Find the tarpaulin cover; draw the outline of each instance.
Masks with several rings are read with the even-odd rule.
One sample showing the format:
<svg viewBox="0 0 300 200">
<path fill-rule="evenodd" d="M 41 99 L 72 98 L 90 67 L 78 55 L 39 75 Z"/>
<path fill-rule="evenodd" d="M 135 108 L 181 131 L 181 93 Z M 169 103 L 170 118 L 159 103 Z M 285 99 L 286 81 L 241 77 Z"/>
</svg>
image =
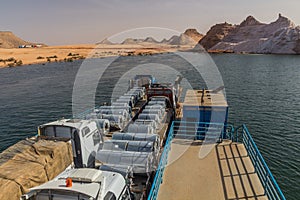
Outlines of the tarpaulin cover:
<svg viewBox="0 0 300 200">
<path fill-rule="evenodd" d="M 55 177 L 71 164 L 72 160 L 72 148 L 70 143 L 61 141 L 40 140 L 29 139 L 23 140 L 3 151 L 0 155 L 0 199 L 19 199 L 21 195 L 27 192 L 31 188 L 37 186 L 50 180 Z"/>
</svg>

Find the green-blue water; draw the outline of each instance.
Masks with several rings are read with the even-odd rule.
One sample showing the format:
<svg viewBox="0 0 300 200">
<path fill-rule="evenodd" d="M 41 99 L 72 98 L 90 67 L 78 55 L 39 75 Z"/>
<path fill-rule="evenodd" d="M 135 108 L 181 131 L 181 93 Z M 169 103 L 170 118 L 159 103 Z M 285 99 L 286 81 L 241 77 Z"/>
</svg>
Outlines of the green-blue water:
<svg viewBox="0 0 300 200">
<path fill-rule="evenodd" d="M 300 181 L 300 150 L 299 146 L 300 138 L 300 56 L 268 55 L 245 55 L 221 54 L 212 56 L 222 75 L 225 84 L 228 103 L 230 107 L 229 122 L 238 125 L 245 123 L 248 127 L 253 137 L 280 186 L 288 199 L 300 199 L 299 189 Z M 36 126 L 61 117 L 70 117 L 72 112 L 72 90 L 75 77 L 81 62 L 71 63 L 53 63 L 45 65 L 34 65 L 21 67 L 0 69 L 0 152 L 18 141 L 36 133 Z M 98 90 L 96 98 L 98 102 L 109 101 L 109 93 L 112 89 L 110 82 L 118 78 L 119 69 L 131 63 L 130 58 L 123 58 L 127 60 L 115 64 L 114 73 L 102 81 Z M 181 69 L 185 77 L 193 79 L 194 74 L 187 69 L 182 62 L 169 58 L 171 63 Z M 164 59 L 160 55 L 149 57 L 149 59 Z M 140 59 L 138 56 L 131 59 Z"/>
</svg>

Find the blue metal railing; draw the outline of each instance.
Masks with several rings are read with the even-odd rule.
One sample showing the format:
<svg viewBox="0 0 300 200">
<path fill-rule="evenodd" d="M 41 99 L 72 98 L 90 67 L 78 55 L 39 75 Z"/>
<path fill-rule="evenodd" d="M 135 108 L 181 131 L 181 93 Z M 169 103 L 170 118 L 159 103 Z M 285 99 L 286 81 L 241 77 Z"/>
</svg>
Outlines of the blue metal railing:
<svg viewBox="0 0 300 200">
<path fill-rule="evenodd" d="M 199 138 L 199 135 L 205 135 L 205 137 L 209 137 L 208 133 L 213 133 L 214 134 L 214 130 L 219 133 L 219 135 L 213 135 L 213 138 L 224 139 L 229 139 L 235 142 L 241 141 L 244 145 L 252 162 L 265 191 L 265 193 L 269 199 L 274 200 L 286 200 L 280 188 L 268 167 L 258 149 L 246 126 L 242 125 L 235 130 L 233 126 L 228 124 L 210 123 L 206 123 L 202 122 L 198 123 L 194 122 L 176 122 L 176 121 L 172 123 L 159 164 L 154 179 L 151 189 L 148 196 L 148 200 L 155 200 L 158 194 L 159 188 L 163 180 L 163 175 L 166 165 L 167 165 L 168 155 L 171 148 L 172 139 L 176 136 L 176 137 L 182 137 L 186 138 L 195 139 Z M 194 124 L 195 129 L 192 128 Z"/>
<path fill-rule="evenodd" d="M 163 175 L 166 164 L 167 166 L 168 155 L 171 147 L 171 143 L 174 136 L 174 121 L 173 121 L 169 131 L 169 134 L 165 144 L 165 146 L 161 156 L 159 164 L 157 169 L 156 174 L 154 178 L 150 192 L 147 199 L 150 200 L 155 200 L 157 197 L 160 185 L 162 182 Z"/>
<path fill-rule="evenodd" d="M 240 138 L 245 147 L 252 162 L 254 166 L 255 171 L 257 174 L 262 184 L 268 199 L 275 200 L 284 200 L 286 199 L 272 174 L 263 157 L 258 149 L 256 144 L 255 143 L 246 126 L 242 125 L 236 129 L 236 136 L 235 141 L 238 142 Z"/>
<path fill-rule="evenodd" d="M 173 125 L 173 126 L 176 131 L 176 136 L 178 137 L 182 136 L 183 137 L 193 139 L 202 139 L 200 140 L 207 139 L 230 139 L 234 137 L 234 127 L 231 125 L 227 124 L 225 125 L 221 123 L 217 123 L 197 122 L 199 123 L 194 122 L 180 121 L 175 121 Z"/>
</svg>

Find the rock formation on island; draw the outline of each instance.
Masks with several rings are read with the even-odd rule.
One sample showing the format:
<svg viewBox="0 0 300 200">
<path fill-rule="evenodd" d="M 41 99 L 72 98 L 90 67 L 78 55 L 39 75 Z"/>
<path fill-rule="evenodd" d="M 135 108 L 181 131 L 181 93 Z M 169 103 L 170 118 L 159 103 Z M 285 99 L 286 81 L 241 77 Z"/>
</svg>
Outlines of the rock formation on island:
<svg viewBox="0 0 300 200">
<path fill-rule="evenodd" d="M 204 48 L 208 50 L 220 42 L 221 42 L 224 37 L 230 32 L 235 29 L 235 26 L 225 22 L 226 23 L 217 24 L 211 27 L 209 31 L 207 33 L 199 42 L 199 44 L 203 46 Z"/>
<path fill-rule="evenodd" d="M 267 24 L 262 23 L 257 20 L 252 16 L 247 17 L 243 22 L 238 25 L 234 25 L 226 23 L 218 24 L 212 27 L 207 33 L 199 42 L 206 50 L 211 51 L 225 52 L 246 53 L 259 53 L 282 54 L 300 54 L 300 26 L 295 26 L 293 22 L 280 14 L 277 20 L 271 23 Z"/>
<path fill-rule="evenodd" d="M 196 45 L 198 42 L 203 36 L 203 35 L 199 33 L 196 29 L 187 29 L 185 32 L 179 35 L 175 35 L 167 39 L 164 38 L 163 40 L 159 42 L 153 38 L 152 37 L 148 37 L 145 39 L 140 39 L 128 38 L 124 40 L 121 44 L 147 44 L 149 43 L 154 44 L 158 44 L 177 45 Z M 102 40 L 105 41 L 106 44 L 108 40 Z M 103 44 L 103 42 L 98 43 L 101 44 Z"/>
</svg>

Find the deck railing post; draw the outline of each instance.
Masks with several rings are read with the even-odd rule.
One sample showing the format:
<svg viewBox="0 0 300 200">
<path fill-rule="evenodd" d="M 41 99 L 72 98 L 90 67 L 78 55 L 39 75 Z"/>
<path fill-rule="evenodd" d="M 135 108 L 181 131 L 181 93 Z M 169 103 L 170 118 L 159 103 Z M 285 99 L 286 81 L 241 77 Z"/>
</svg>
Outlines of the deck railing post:
<svg viewBox="0 0 300 200">
<path fill-rule="evenodd" d="M 257 168 L 258 157 L 258 153 L 259 152 L 255 151 L 255 155 L 254 166 L 254 172 L 257 172 L 256 168 Z"/>
<path fill-rule="evenodd" d="M 263 184 L 263 186 L 265 194 L 266 194 L 267 182 L 267 180 L 269 176 L 269 172 L 267 170 Z"/>
</svg>

